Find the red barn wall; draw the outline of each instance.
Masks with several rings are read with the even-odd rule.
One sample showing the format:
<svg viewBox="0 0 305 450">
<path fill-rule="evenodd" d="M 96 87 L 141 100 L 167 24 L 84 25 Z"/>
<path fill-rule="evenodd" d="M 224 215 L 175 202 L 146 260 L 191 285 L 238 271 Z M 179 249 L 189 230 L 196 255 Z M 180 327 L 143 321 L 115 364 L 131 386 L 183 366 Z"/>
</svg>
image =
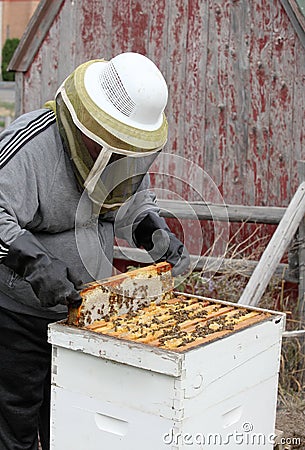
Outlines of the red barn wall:
<svg viewBox="0 0 305 450">
<path fill-rule="evenodd" d="M 191 160 L 206 171 L 215 182 L 226 203 L 237 204 L 287 206 L 297 187 L 297 160 L 305 158 L 303 146 L 305 125 L 304 104 L 305 52 L 279 0 L 118 0 L 114 2 L 103 0 L 79 0 L 74 2 L 65 1 L 28 71 L 23 76 L 22 112 L 41 106 L 45 100 L 52 98 L 59 84 L 76 65 L 92 58 L 109 58 L 123 51 L 136 51 L 147 55 L 157 63 L 166 78 L 169 88 L 169 101 L 166 112 L 169 120 L 169 140 L 165 150 Z M 160 185 L 174 190 L 191 200 L 197 196 L 180 183 L 163 179 Z M 200 190 L 204 188 L 199 174 L 189 174 L 189 183 Z M 210 200 L 208 193 L 203 193 L 206 200 Z"/>
</svg>

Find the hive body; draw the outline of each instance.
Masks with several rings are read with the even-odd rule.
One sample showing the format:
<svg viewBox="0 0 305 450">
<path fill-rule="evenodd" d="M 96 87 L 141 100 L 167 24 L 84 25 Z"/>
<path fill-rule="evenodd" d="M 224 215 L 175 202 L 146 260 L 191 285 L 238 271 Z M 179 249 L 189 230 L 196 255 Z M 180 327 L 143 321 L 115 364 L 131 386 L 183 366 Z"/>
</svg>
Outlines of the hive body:
<svg viewBox="0 0 305 450">
<path fill-rule="evenodd" d="M 213 322 L 209 315 L 220 311 L 229 316 L 238 311 L 239 305 L 194 297 L 175 299 L 167 298 L 163 301 L 172 307 L 184 302 L 183 308 L 198 304 L 210 312 L 195 318 L 196 324 L 187 322 L 183 329 L 194 330 L 200 321 L 202 334 L 205 329 L 207 334 L 184 344 L 180 338 L 172 340 L 144 336 L 145 327 L 132 336 L 115 331 L 102 332 L 105 324 L 112 325 L 112 319 L 75 327 L 62 322 L 49 325 L 49 339 L 53 348 L 52 375 L 52 404 L 51 449 L 96 450 L 102 448 L 116 450 L 172 450 L 212 448 L 220 448 L 233 450 L 248 447 L 258 449 L 272 449 L 276 405 L 279 359 L 284 318 L 282 314 L 250 308 L 240 316 L 235 324 L 225 325 L 225 320 Z"/>
</svg>

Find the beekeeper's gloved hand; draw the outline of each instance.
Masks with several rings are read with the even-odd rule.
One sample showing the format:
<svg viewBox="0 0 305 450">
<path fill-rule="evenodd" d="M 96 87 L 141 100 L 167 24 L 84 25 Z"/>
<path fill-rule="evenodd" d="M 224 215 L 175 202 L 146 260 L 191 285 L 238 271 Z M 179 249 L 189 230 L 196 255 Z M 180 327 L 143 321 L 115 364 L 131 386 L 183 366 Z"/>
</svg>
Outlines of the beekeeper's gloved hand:
<svg viewBox="0 0 305 450">
<path fill-rule="evenodd" d="M 186 248 L 180 240 L 171 232 L 166 223 L 165 220 L 155 213 L 149 212 L 144 218 L 136 227 L 133 232 L 134 240 L 138 248 L 139 247 L 143 247 L 155 262 L 166 261 L 172 265 L 172 275 L 175 277 L 183 274 L 187 272 L 190 266 L 190 257 Z"/>
<path fill-rule="evenodd" d="M 7 256 L 4 263 L 31 284 L 33 290 L 43 307 L 51 307 L 58 304 L 69 305 L 76 307 L 80 306 L 82 300 L 80 295 L 77 291 L 80 287 L 82 283 L 62 261 L 54 257 L 42 245 L 30 232 L 26 231 L 20 235 L 11 245 Z"/>
</svg>

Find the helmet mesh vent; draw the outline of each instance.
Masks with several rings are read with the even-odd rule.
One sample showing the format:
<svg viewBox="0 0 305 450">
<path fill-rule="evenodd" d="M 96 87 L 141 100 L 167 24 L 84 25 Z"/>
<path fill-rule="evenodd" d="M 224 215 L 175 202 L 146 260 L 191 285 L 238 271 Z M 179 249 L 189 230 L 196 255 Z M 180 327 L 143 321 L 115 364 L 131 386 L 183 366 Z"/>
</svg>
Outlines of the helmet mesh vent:
<svg viewBox="0 0 305 450">
<path fill-rule="evenodd" d="M 135 109 L 136 104 L 130 97 L 127 92 L 118 73 L 115 68 L 113 63 L 110 62 L 104 71 L 100 76 L 100 82 L 103 89 L 110 102 L 115 106 L 118 111 L 125 115 L 129 117 Z"/>
</svg>

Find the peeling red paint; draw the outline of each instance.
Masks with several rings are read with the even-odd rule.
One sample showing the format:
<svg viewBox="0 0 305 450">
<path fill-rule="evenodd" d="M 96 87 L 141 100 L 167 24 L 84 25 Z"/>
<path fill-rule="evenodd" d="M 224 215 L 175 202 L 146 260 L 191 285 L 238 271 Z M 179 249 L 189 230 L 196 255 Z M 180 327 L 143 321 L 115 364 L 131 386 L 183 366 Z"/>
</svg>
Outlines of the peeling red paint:
<svg viewBox="0 0 305 450">
<path fill-rule="evenodd" d="M 193 161 L 209 173 L 223 194 L 226 203 L 286 206 L 297 188 L 296 160 L 305 159 L 304 141 L 305 125 L 305 105 L 303 88 L 305 77 L 305 52 L 292 25 L 279 0 L 265 0 L 241 1 L 219 0 L 204 2 L 200 0 L 187 1 L 183 0 L 120 0 L 113 2 L 102 0 L 79 0 L 74 10 L 69 2 L 65 2 L 66 14 L 60 12 L 52 26 L 53 33 L 49 34 L 35 58 L 29 72 L 24 75 L 24 108 L 40 107 L 45 98 L 51 98 L 56 77 L 61 81 L 70 67 L 92 57 L 111 56 L 120 52 L 132 50 L 147 54 L 159 65 L 169 85 L 169 100 L 166 112 L 169 123 L 169 141 L 165 149 Z M 177 188 L 191 196 L 192 192 L 175 183 Z M 67 23 L 68 19 L 75 24 L 75 30 L 70 31 Z M 43 82 L 39 79 L 50 71 L 49 79 Z M 56 29 L 66 38 L 56 39 Z M 67 64 L 63 64 L 62 54 L 68 54 Z M 174 190 L 175 184 L 172 179 L 167 186 Z M 162 186 L 166 186 L 167 180 L 162 180 Z M 278 160 L 280 152 L 284 159 Z"/>
</svg>

